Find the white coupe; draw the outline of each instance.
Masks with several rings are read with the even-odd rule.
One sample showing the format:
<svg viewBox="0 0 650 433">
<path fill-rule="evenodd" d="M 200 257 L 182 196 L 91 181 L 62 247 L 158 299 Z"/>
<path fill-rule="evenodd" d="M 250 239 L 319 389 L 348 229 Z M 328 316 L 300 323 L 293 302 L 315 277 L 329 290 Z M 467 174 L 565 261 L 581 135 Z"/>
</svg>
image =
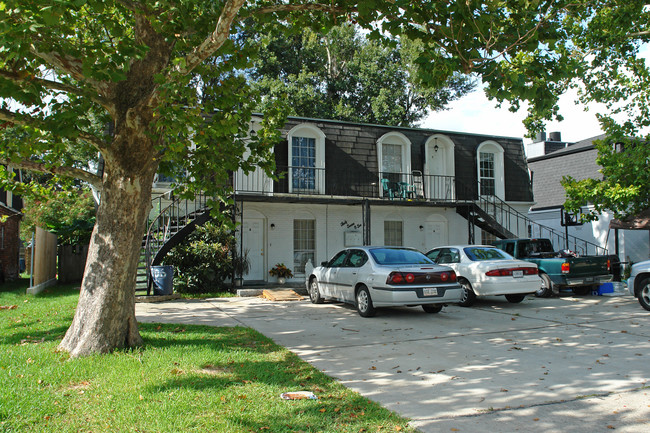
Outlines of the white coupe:
<svg viewBox="0 0 650 433">
<path fill-rule="evenodd" d="M 306 281 L 311 303 L 321 303 L 327 298 L 337 300 L 355 305 L 359 314 L 363 317 L 374 316 L 377 307 L 402 306 L 421 306 L 426 313 L 435 313 L 440 312 L 444 304 L 457 303 L 461 300 L 462 288 L 456 280 L 456 275 L 451 268 L 437 265 L 417 250 L 398 247 L 352 247 L 338 252 L 332 259 L 313 269 Z"/>
<path fill-rule="evenodd" d="M 538 275 L 538 269 L 535 264 L 516 259 L 499 249 L 491 246 L 475 245 L 456 245 L 438 247 L 428 251 L 425 255 L 438 264 L 451 267 L 456 272 L 458 281 L 463 287 L 463 297 L 458 304 L 467 307 L 472 305 L 475 301 L 477 296 L 485 296 L 504 295 L 509 302 L 516 303 L 521 302 L 527 294 L 535 293 L 541 286 L 541 280 Z"/>
</svg>

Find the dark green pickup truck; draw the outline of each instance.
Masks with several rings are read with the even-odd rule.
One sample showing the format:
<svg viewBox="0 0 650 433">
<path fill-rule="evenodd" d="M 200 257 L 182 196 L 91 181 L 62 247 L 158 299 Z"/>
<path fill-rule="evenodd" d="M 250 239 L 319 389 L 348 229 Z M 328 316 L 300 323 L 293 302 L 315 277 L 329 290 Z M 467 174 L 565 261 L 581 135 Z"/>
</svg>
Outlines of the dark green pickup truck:
<svg viewBox="0 0 650 433">
<path fill-rule="evenodd" d="M 513 257 L 533 263 L 537 265 L 542 282 L 542 286 L 536 295 L 542 297 L 547 297 L 557 293 L 564 288 L 571 288 L 576 294 L 586 294 L 599 285 L 612 280 L 609 257 L 605 255 L 601 256 L 578 256 L 567 251 L 555 252 L 549 239 L 506 239 L 493 242 L 494 246 L 505 251 Z"/>
</svg>

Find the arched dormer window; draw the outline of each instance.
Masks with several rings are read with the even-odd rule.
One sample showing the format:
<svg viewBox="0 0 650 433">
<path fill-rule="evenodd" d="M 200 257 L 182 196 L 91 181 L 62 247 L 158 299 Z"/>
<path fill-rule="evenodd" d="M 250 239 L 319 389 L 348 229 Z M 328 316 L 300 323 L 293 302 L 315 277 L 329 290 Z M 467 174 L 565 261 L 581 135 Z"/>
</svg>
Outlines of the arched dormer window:
<svg viewBox="0 0 650 433">
<path fill-rule="evenodd" d="M 408 182 L 410 178 L 411 166 L 410 156 L 411 154 L 411 142 L 404 134 L 397 132 L 390 132 L 381 136 L 377 142 L 378 165 L 379 169 L 379 176 L 383 189 L 381 195 L 384 196 L 390 191 L 396 193 L 399 191 L 399 186 L 400 182 Z"/>
<path fill-rule="evenodd" d="M 289 186 L 289 192 L 314 193 L 324 194 L 325 190 L 325 135 L 319 128 L 312 124 L 304 123 L 296 126 L 289 131 L 287 135 L 288 144 Z"/>
<path fill-rule="evenodd" d="M 486 195 L 493 195 L 503 199 L 505 198 L 504 173 L 504 149 L 496 141 L 487 141 L 480 144 L 477 149 L 477 173 L 479 194 L 483 196 Z"/>
</svg>

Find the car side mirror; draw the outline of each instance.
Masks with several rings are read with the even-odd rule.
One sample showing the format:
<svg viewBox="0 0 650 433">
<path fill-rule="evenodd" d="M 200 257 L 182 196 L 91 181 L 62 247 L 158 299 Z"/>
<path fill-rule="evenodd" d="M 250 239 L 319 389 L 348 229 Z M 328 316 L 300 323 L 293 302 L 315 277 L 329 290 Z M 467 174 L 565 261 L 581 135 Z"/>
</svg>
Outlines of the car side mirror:
<svg viewBox="0 0 650 433">
<path fill-rule="evenodd" d="M 321 266 L 326 267 L 328 266 L 328 261 L 323 261 L 322 263 L 321 261 Z"/>
</svg>

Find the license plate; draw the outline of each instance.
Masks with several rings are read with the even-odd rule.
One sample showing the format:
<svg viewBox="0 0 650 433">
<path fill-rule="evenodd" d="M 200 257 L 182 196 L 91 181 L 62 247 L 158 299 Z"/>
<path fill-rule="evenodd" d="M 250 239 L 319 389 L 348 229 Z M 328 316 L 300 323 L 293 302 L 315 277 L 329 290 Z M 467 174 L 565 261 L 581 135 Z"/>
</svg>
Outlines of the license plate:
<svg viewBox="0 0 650 433">
<path fill-rule="evenodd" d="M 514 270 L 512 275 L 513 275 L 514 278 L 522 278 L 523 276 L 523 271 L 521 270 Z"/>
<path fill-rule="evenodd" d="M 592 282 L 594 281 L 594 277 L 586 277 L 585 280 L 585 282 Z"/>
<path fill-rule="evenodd" d="M 423 288 L 423 295 L 426 296 L 438 296 L 438 292 L 437 288 Z"/>
</svg>

